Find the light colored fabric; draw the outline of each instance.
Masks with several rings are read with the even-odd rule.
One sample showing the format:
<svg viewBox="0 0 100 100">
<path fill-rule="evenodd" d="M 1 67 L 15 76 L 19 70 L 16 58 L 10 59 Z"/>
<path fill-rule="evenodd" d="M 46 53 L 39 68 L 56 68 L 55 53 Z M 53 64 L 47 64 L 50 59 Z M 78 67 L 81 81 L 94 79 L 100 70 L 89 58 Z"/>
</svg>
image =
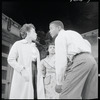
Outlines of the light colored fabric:
<svg viewBox="0 0 100 100">
<path fill-rule="evenodd" d="M 56 80 L 55 67 L 55 58 L 53 55 L 52 59 L 49 59 L 47 55 L 47 57 L 41 61 L 41 67 L 44 69 L 43 67 L 45 67 L 46 75 L 43 76 L 45 76 L 44 80 L 44 84 L 45 94 L 46 99 L 59 99 L 59 95 L 55 90 Z"/>
<path fill-rule="evenodd" d="M 37 77 L 37 94 L 39 99 L 44 99 L 44 94 L 43 79 L 41 71 L 40 62 L 40 57 L 38 49 L 36 47 L 35 43 L 28 44 L 28 42 L 24 39 L 19 41 L 18 41 L 14 43 L 9 53 L 8 58 L 8 62 L 10 65 L 10 66 L 14 68 L 13 76 L 12 81 L 10 95 L 10 97 L 8 98 L 13 99 L 34 99 L 34 91 L 32 81 L 32 61 L 37 61 L 37 72 L 38 70 Z M 21 71 L 24 66 L 25 68 L 26 69 L 29 76 L 29 82 L 25 81 L 24 77 L 22 77 L 21 73 L 20 75 L 20 71 Z"/>
<path fill-rule="evenodd" d="M 61 85 L 64 80 L 64 74 L 65 70 L 67 67 L 67 58 L 71 58 L 69 57 L 73 58 L 74 55 L 81 52 L 87 52 L 91 53 L 91 47 L 90 43 L 86 40 L 84 40 L 80 34 L 74 31 L 68 30 L 66 31 L 62 29 L 59 33 L 55 40 L 55 66 L 56 70 L 57 82 L 58 85 Z"/>
<path fill-rule="evenodd" d="M 66 70 L 66 72 L 65 81 L 63 82 L 61 96 L 60 94 L 60 99 L 93 99 L 98 98 L 98 69 L 97 64 L 95 60 L 92 55 L 91 55 L 87 53 L 82 53 L 84 54 L 81 54 L 75 57 L 77 58 L 74 58 L 73 63 L 71 66 L 70 65 L 68 69 L 70 70 Z"/>
</svg>

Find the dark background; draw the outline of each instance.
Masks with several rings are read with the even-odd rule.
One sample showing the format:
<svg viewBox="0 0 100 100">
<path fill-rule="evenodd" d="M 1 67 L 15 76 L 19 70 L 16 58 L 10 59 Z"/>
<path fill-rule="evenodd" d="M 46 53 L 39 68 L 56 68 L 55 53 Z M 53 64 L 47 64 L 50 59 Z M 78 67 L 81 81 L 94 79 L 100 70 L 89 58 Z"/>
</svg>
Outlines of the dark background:
<svg viewBox="0 0 100 100">
<path fill-rule="evenodd" d="M 83 1 L 86 1 L 84 0 L 81 2 L 74 2 L 74 0 L 71 3 L 70 0 L 64 0 L 66 1 L 60 0 L 40 0 L 23 0 L 25 1 L 19 0 L 2 0 L 2 13 L 3 13 L 14 20 L 15 21 L 21 25 L 25 24 L 26 23 L 33 23 L 35 26 L 37 31 L 40 38 L 40 44 L 45 44 L 44 37 L 48 32 L 49 30 L 49 23 L 54 20 L 60 20 L 64 23 L 65 27 L 65 29 L 72 29 L 80 33 L 80 34 L 97 29 L 98 29 L 98 22 L 99 22 L 98 18 L 99 12 L 98 8 L 99 2 L 95 0 L 94 1 L 96 2 L 92 2 L 92 0 L 88 3 Z M 99 68 L 99 72 L 100 74 L 100 70 Z M 49 35 L 48 36 L 49 38 Z"/>
<path fill-rule="evenodd" d="M 98 2 L 88 2 L 90 3 L 85 2 L 81 2 L 77 1 L 77 2 L 74 1 L 70 2 L 70 0 L 68 0 L 62 1 L 64 0 L 59 1 L 45 0 L 27 0 L 21 1 L 23 0 L 13 0 L 7 1 L 9 0 L 3 0 L 2 3 L 2 13 L 3 13 L 14 20 L 15 21 L 21 25 L 25 24 L 26 23 L 33 23 L 35 25 L 36 29 L 36 31 L 44 31 L 42 32 L 47 33 L 49 29 L 49 23 L 54 20 L 60 20 L 64 23 L 65 27 L 65 29 L 72 29 L 77 31 L 81 34 L 85 32 L 87 32 L 98 28 Z"/>
<path fill-rule="evenodd" d="M 14 20 L 15 21 L 21 25 L 25 24 L 26 23 L 33 23 L 35 25 L 36 29 L 36 31 L 42 31 L 46 34 L 48 32 L 49 28 L 49 23 L 54 20 L 60 20 L 64 23 L 65 27 L 65 29 L 72 29 L 77 31 L 81 34 L 95 29 L 98 29 L 98 22 L 99 22 L 98 18 L 99 12 L 98 8 L 99 2 L 95 0 L 94 1 L 96 2 L 91 2 L 92 0 L 88 3 L 86 2 L 70 2 L 70 0 L 64 0 L 66 1 L 60 0 L 61 1 L 49 0 L 51 1 L 47 0 L 29 0 L 25 1 L 27 0 L 21 1 L 23 0 L 2 0 L 2 13 L 3 13 Z M 42 43 L 41 41 L 41 44 L 45 44 L 43 40 L 43 34 L 40 35 Z M 100 70 L 99 68 L 99 72 L 100 74 Z M 39 34 L 42 32 L 38 33 Z M 82 0 L 84 1 L 86 0 Z M 99 82 L 100 84 L 100 81 Z"/>
</svg>

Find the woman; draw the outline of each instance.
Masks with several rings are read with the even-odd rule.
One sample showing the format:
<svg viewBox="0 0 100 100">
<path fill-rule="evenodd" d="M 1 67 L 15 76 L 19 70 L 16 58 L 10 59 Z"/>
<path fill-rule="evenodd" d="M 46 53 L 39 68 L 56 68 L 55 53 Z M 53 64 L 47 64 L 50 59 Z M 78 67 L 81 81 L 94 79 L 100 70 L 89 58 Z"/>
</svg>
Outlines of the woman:
<svg viewBox="0 0 100 100">
<path fill-rule="evenodd" d="M 14 68 L 14 71 L 12 80 L 10 96 L 10 99 L 35 99 L 35 95 L 34 95 L 36 92 L 34 88 L 35 87 L 36 87 L 36 86 L 33 86 L 33 85 L 37 84 L 37 86 L 36 90 L 37 90 L 37 99 L 44 99 L 44 95 L 43 80 L 40 64 L 40 57 L 39 52 L 36 46 L 32 41 L 35 41 L 37 37 L 37 35 L 35 31 L 35 28 L 33 24 L 24 24 L 20 30 L 21 35 L 23 39 L 15 42 L 12 47 L 9 53 L 8 58 L 8 62 L 10 65 L 10 66 Z M 35 78 L 36 78 L 34 75 L 35 75 L 34 69 L 38 69 L 37 70 L 37 79 L 32 79 Z M 37 82 L 33 82 L 36 80 L 37 80 Z M 36 62 L 37 64 L 37 65 L 35 64 Z M 33 72 L 32 70 L 33 68 Z M 41 86 L 40 84 L 41 82 Z"/>
<path fill-rule="evenodd" d="M 45 98 L 48 99 L 58 99 L 59 98 L 59 94 L 55 91 L 56 80 L 55 71 L 55 65 L 54 67 L 55 63 L 55 45 L 52 43 L 50 43 L 48 49 L 49 56 L 48 54 L 47 57 L 41 60 L 41 65 L 44 78 L 44 82 L 45 94 Z"/>
</svg>

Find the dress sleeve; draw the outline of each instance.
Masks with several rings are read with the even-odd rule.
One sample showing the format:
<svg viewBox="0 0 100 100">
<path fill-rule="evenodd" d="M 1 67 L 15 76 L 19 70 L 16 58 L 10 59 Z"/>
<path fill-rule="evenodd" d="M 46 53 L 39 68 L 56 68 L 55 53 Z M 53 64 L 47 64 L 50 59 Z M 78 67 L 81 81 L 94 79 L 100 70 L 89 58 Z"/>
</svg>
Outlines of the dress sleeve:
<svg viewBox="0 0 100 100">
<path fill-rule="evenodd" d="M 8 56 L 7 60 L 9 65 L 14 68 L 14 69 L 20 73 L 21 71 L 24 67 L 17 62 L 18 57 L 19 57 L 17 45 L 18 45 L 16 41 L 11 48 L 9 53 Z"/>
<path fill-rule="evenodd" d="M 46 73 L 46 68 L 44 64 L 44 60 L 41 60 L 41 64 L 40 62 L 41 66 L 43 77 L 45 77 Z"/>
</svg>

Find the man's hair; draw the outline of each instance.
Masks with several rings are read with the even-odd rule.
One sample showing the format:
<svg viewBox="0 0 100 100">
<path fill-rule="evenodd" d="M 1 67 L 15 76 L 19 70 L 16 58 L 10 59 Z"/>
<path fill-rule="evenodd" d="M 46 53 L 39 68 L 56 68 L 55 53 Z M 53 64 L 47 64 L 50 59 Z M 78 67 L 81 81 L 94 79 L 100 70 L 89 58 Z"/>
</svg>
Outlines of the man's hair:
<svg viewBox="0 0 100 100">
<path fill-rule="evenodd" d="M 49 24 L 55 24 L 53 25 L 59 26 L 63 29 L 64 29 L 64 25 L 62 21 L 58 20 L 54 20 L 56 21 L 53 21 Z"/>
<path fill-rule="evenodd" d="M 35 29 L 35 26 L 32 24 L 25 24 L 21 27 L 20 31 L 21 37 L 24 38 L 27 36 L 27 31 L 28 33 L 31 29 L 31 28 Z"/>
</svg>

